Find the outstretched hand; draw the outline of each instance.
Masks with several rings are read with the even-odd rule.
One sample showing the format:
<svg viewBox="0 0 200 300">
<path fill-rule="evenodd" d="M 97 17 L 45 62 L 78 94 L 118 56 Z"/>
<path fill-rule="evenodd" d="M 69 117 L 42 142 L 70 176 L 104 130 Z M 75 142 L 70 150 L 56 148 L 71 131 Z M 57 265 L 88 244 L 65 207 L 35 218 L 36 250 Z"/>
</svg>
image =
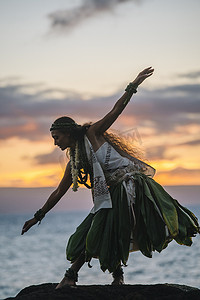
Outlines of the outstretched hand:
<svg viewBox="0 0 200 300">
<path fill-rule="evenodd" d="M 34 218 L 33 218 L 29 220 L 25 222 L 25 223 L 22 229 L 21 235 L 22 235 L 30 229 L 33 225 L 37 224 L 38 221 Z"/>
<path fill-rule="evenodd" d="M 154 70 L 152 67 L 149 67 L 140 72 L 136 78 L 132 83 L 137 86 L 139 86 L 145 79 L 149 77 L 153 74 Z"/>
</svg>

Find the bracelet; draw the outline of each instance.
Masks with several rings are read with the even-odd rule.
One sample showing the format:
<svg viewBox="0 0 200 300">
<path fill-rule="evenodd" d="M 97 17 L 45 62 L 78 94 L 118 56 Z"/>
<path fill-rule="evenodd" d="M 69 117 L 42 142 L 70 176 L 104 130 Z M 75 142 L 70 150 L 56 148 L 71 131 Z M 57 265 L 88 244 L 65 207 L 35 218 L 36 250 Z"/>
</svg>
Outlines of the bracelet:
<svg viewBox="0 0 200 300">
<path fill-rule="evenodd" d="M 129 83 L 125 90 L 128 94 L 127 97 L 123 103 L 124 105 L 128 105 L 127 104 L 130 100 L 133 93 L 137 93 L 137 86 L 131 82 L 132 83 Z"/>
<path fill-rule="evenodd" d="M 41 210 L 43 209 L 39 209 L 34 215 L 35 219 L 41 223 L 41 220 L 45 217 L 45 213 Z"/>
<path fill-rule="evenodd" d="M 128 94 L 138 93 L 137 92 L 137 87 L 134 83 L 130 82 L 126 88 L 125 91 L 129 93 Z"/>
</svg>

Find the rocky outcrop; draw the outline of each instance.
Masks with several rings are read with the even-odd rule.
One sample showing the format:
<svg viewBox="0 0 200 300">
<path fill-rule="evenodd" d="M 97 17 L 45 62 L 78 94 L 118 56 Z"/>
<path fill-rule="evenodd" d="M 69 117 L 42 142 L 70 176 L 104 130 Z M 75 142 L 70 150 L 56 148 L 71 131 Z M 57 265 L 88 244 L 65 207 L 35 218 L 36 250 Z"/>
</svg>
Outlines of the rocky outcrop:
<svg viewBox="0 0 200 300">
<path fill-rule="evenodd" d="M 125 285 L 121 286 L 101 285 L 93 285 L 83 286 L 79 285 L 75 287 L 66 286 L 61 289 L 55 290 L 57 283 L 45 283 L 45 284 L 30 286 L 25 288 L 15 297 L 8 298 L 4 300 L 16 299 L 17 300 L 113 300 L 111 299 L 120 300 L 184 300 L 188 299 L 191 300 L 196 299 L 194 300 L 200 299 L 200 290 L 196 288 L 191 287 L 182 285 L 162 284 L 150 285 Z"/>
</svg>

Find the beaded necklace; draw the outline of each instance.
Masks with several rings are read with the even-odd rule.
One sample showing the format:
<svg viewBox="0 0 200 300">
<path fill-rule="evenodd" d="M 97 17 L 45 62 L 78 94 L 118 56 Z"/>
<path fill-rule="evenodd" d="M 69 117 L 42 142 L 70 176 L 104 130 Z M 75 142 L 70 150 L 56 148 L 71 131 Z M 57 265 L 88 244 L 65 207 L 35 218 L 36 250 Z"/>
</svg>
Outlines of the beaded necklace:
<svg viewBox="0 0 200 300">
<path fill-rule="evenodd" d="M 78 170 L 79 164 L 79 152 L 78 141 L 76 141 L 75 150 L 73 151 L 70 147 L 70 158 L 71 166 L 71 170 L 73 185 L 73 191 L 77 191 L 79 186 L 78 185 L 78 180 L 79 168 Z"/>
</svg>

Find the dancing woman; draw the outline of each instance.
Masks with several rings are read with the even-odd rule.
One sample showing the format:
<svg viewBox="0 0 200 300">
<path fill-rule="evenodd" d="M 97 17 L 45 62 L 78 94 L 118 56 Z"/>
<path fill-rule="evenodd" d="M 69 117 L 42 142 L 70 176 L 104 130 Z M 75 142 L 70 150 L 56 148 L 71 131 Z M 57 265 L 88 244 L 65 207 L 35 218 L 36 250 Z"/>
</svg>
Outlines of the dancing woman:
<svg viewBox="0 0 200 300">
<path fill-rule="evenodd" d="M 60 288 L 66 285 L 75 285 L 78 279 L 78 272 L 85 262 L 89 262 L 93 258 L 98 258 L 103 271 L 107 270 L 113 274 L 113 285 L 124 284 L 122 266 L 126 265 L 130 252 L 140 250 L 146 257 L 152 257 L 152 251 L 160 252 L 174 239 L 177 243 L 189 246 L 192 244 L 192 238 L 195 234 L 200 232 L 197 219 L 191 211 L 181 205 L 174 199 L 156 182 L 152 178 L 155 172 L 153 168 L 135 157 L 135 150 L 122 143 L 117 136 L 109 134 L 107 131 L 122 112 L 141 83 L 153 74 L 153 69 L 149 67 L 140 72 L 136 79 L 128 85 L 123 95 L 116 103 L 111 111 L 100 120 L 92 124 L 80 126 L 72 119 L 68 117 L 61 117 L 52 124 L 50 130 L 56 145 L 60 147 L 63 152 L 66 148 L 70 150 L 70 160 L 66 167 L 64 175 L 59 185 L 46 202 L 43 207 L 36 212 L 33 218 L 24 223 L 22 234 L 26 232 L 34 225 L 42 220 L 47 212 L 51 210 L 72 185 L 75 192 L 80 184 L 83 184 L 92 191 L 94 206 L 90 213 L 78 227 L 73 235 L 69 239 L 66 251 L 67 259 L 73 264 L 66 272 L 64 277 L 56 288 Z"/>
</svg>

